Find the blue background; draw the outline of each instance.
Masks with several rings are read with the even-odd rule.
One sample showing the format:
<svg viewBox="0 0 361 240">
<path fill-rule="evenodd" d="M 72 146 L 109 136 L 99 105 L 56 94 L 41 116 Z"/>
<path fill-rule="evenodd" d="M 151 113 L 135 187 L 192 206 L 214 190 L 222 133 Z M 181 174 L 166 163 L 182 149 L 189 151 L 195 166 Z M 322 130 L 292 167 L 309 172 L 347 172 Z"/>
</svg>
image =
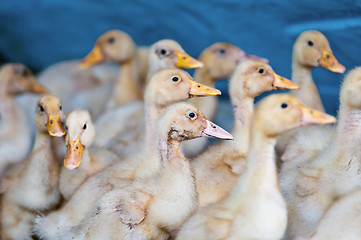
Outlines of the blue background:
<svg viewBox="0 0 361 240">
<path fill-rule="evenodd" d="M 92 47 L 97 36 L 110 29 L 121 29 L 130 34 L 139 45 L 149 45 L 162 38 L 176 39 L 191 56 L 198 56 L 203 49 L 217 41 L 223 41 L 235 44 L 247 52 L 268 58 L 271 65 L 277 73 L 285 77 L 291 78 L 291 55 L 293 43 L 300 32 L 311 29 L 319 30 L 325 34 L 337 59 L 349 70 L 361 63 L 361 1 L 348 0 L 332 1 L 299 1 L 287 0 L 271 1 L 263 0 L 185 1 L 162 0 L 158 1 L 144 0 L 123 1 L 111 0 L 50 0 L 2 0 L 0 4 L 0 49 L 1 61 L 22 62 L 37 72 L 58 61 L 83 57 Z M 313 76 L 319 87 L 327 111 L 333 114 L 337 112 L 339 86 L 343 76 L 318 68 L 313 71 Z M 227 82 L 223 81 L 217 87 L 225 88 Z"/>
</svg>

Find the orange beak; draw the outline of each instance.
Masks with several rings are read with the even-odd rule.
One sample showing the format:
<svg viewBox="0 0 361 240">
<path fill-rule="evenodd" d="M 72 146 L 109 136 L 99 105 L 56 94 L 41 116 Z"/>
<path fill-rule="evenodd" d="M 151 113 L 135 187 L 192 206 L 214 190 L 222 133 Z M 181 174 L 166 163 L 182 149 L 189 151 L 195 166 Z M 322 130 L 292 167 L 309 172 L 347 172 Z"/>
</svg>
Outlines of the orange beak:
<svg viewBox="0 0 361 240">
<path fill-rule="evenodd" d="M 81 61 L 80 66 L 79 64 L 80 69 L 86 69 L 96 64 L 100 63 L 104 61 L 104 55 L 103 55 L 101 47 L 97 45 L 95 45 L 95 46 L 89 54 Z"/>
<path fill-rule="evenodd" d="M 67 150 L 65 155 L 64 162 L 64 166 L 69 169 L 71 170 L 76 168 L 80 165 L 82 158 L 83 153 L 84 151 L 84 147 L 81 142 L 80 137 L 78 137 L 75 141 L 71 141 L 70 137 L 69 136 L 68 141 Z"/>
<path fill-rule="evenodd" d="M 203 63 L 195 59 L 187 54 L 188 53 L 182 52 L 175 52 L 176 56 L 178 57 L 178 61 L 176 65 L 177 68 L 184 69 L 200 68 L 203 67 Z"/>
<path fill-rule="evenodd" d="M 59 137 L 63 136 L 67 133 L 66 132 L 64 128 L 61 120 L 59 114 L 58 114 L 54 117 L 51 115 L 49 115 L 48 119 L 47 128 L 49 135 Z"/>
<path fill-rule="evenodd" d="M 327 51 L 329 50 L 322 49 L 322 55 L 320 61 L 319 59 L 319 64 L 320 66 L 329 70 L 336 73 L 340 73 L 340 74 L 344 73 L 346 69 L 344 65 L 340 64 L 333 54 L 331 50 Z"/>
<path fill-rule="evenodd" d="M 328 124 L 336 122 L 337 120 L 335 117 L 317 110 L 311 109 L 302 105 L 301 106 L 302 113 L 301 126 L 305 126 L 317 124 Z"/>
<path fill-rule="evenodd" d="M 273 90 L 277 90 L 292 89 L 299 89 L 299 86 L 295 83 L 287 79 L 282 77 L 275 73 L 274 72 L 274 77 L 275 79 L 273 83 Z"/>
<path fill-rule="evenodd" d="M 30 85 L 30 91 L 34 93 L 38 93 L 41 94 L 45 93 L 49 93 L 49 91 L 34 78 L 34 80 Z"/>
<path fill-rule="evenodd" d="M 188 80 L 191 82 L 191 88 L 189 94 L 192 96 L 208 96 L 219 95 L 222 93 L 217 89 L 213 88 L 199 83 L 192 80 Z"/>
</svg>

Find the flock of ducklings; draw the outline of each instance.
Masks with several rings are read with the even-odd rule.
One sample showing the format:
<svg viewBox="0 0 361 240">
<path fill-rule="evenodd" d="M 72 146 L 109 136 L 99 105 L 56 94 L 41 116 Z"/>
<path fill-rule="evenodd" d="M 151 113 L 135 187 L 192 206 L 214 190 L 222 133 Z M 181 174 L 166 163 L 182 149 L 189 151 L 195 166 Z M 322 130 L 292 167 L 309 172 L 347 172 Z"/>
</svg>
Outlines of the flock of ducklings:
<svg viewBox="0 0 361 240">
<path fill-rule="evenodd" d="M 361 184 L 361 133 L 361 68 L 357 67 L 347 73 L 340 92 L 340 105 L 337 125 L 335 117 L 326 114 L 311 73 L 313 67 L 322 67 L 341 75 L 346 68 L 335 59 L 325 35 L 317 31 L 302 32 L 294 44 L 292 63 L 292 81 L 276 74 L 268 63 L 267 59 L 248 54 L 232 44 L 216 43 L 205 49 L 197 60 L 188 55 L 176 41 L 161 40 L 148 47 L 137 47 L 131 37 L 122 31 L 112 30 L 100 36 L 91 52 L 82 60 L 58 63 L 43 71 L 36 79 L 26 67 L 20 64 L 5 64 L 0 70 L 0 109 L 1 239 L 179 239 L 361 239 L 361 192 L 358 188 Z M 217 107 L 217 97 L 221 92 L 214 88 L 216 80 L 229 78 L 229 93 L 234 111 L 234 126 L 231 134 L 213 123 Z M 254 106 L 254 98 L 264 92 L 279 89 L 289 89 L 291 94 L 270 94 Z M 228 140 L 210 146 L 200 136 Z M 195 68 L 194 79 L 180 68 Z M 103 62 L 119 63 L 120 70 L 115 66 Z"/>
</svg>

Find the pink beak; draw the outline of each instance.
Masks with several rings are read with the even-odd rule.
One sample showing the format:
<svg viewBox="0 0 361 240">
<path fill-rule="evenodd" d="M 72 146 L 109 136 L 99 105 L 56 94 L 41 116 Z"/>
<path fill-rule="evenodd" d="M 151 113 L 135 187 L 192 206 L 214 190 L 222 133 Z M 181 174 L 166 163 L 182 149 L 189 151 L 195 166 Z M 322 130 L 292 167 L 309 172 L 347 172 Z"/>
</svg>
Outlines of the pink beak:
<svg viewBox="0 0 361 240">
<path fill-rule="evenodd" d="M 206 120 L 207 122 L 207 127 L 202 131 L 202 135 L 200 136 L 207 137 L 220 139 L 229 140 L 233 140 L 233 136 L 229 133 L 223 129 L 212 122 L 208 120 Z"/>
</svg>

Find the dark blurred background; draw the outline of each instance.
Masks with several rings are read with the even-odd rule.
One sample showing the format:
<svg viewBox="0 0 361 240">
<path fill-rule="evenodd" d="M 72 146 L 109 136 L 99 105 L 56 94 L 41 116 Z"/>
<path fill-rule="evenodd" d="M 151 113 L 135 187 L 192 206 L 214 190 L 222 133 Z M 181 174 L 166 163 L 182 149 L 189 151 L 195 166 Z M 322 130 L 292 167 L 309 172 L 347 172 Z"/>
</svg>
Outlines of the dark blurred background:
<svg viewBox="0 0 361 240">
<path fill-rule="evenodd" d="M 293 43 L 300 32 L 311 29 L 319 30 L 325 34 L 337 59 L 349 70 L 361 63 L 361 49 L 360 45 L 361 35 L 361 1 L 351 0 L 302 0 L 281 0 L 277 1 L 261 0 L 222 0 L 177 1 L 165 0 L 152 1 L 146 0 L 130 0 L 126 1 L 116 0 L 25 0 L 2 0 L 0 4 L 0 62 L 22 62 L 37 72 L 56 62 L 83 57 L 89 52 L 98 36 L 109 29 L 120 29 L 130 34 L 138 45 L 149 45 L 162 38 L 176 39 L 190 55 L 197 57 L 202 50 L 217 41 L 223 41 L 233 43 L 247 52 L 268 58 L 271 65 L 277 73 L 287 78 L 291 78 L 291 55 Z M 326 109 L 329 113 L 336 114 L 338 106 L 338 96 L 339 86 L 343 76 L 318 68 L 313 71 L 313 76 L 319 87 Z M 217 86 L 225 90 L 227 82 L 224 81 Z"/>
</svg>

